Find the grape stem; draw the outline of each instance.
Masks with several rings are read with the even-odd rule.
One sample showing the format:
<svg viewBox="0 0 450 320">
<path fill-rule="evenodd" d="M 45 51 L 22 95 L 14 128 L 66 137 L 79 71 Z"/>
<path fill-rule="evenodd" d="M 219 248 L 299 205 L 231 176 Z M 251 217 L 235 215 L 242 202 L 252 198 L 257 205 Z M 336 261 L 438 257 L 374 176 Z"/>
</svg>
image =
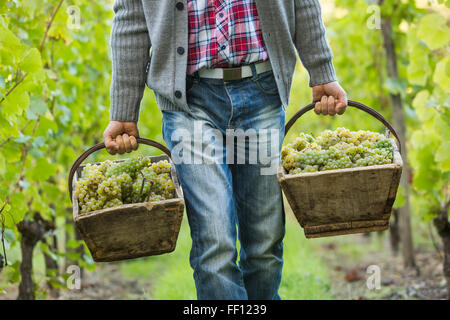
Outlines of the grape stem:
<svg viewBox="0 0 450 320">
<path fill-rule="evenodd" d="M 140 191 L 139 198 L 139 202 L 142 197 L 144 185 L 147 180 L 150 182 L 150 186 L 149 191 L 147 197 L 147 202 L 150 202 L 150 198 L 153 184 L 154 184 L 154 181 L 152 180 L 148 180 L 140 170 L 139 172 L 143 178 Z"/>
<path fill-rule="evenodd" d="M 144 176 L 143 178 L 140 191 L 138 200 L 139 202 L 142 196 L 144 186 L 146 179 Z"/>
<path fill-rule="evenodd" d="M 150 202 L 150 198 L 152 190 L 152 185 L 153 187 L 154 182 L 153 180 L 149 180 L 150 182 L 150 186 L 147 198 L 147 202 Z"/>
</svg>

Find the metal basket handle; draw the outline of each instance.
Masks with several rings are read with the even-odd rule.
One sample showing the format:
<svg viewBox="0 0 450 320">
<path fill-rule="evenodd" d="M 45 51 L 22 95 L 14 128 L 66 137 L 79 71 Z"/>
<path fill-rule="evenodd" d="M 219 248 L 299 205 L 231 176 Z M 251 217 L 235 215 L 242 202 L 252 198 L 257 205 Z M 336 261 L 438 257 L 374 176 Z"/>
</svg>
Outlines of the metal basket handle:
<svg viewBox="0 0 450 320">
<path fill-rule="evenodd" d="M 71 201 L 72 201 L 72 195 L 73 191 L 72 184 L 74 175 L 76 171 L 81 164 L 88 156 L 97 151 L 105 148 L 105 143 L 98 143 L 87 150 L 77 158 L 73 164 L 69 174 L 68 181 L 69 192 Z M 139 144 L 143 144 L 154 147 L 162 151 L 171 158 L 171 154 L 168 148 L 157 142 L 149 139 L 141 138 L 136 139 Z"/>
<path fill-rule="evenodd" d="M 371 115 L 382 123 L 383 123 L 386 128 L 386 136 L 389 137 L 390 131 L 394 135 L 397 141 L 399 153 L 401 154 L 401 143 L 399 138 L 395 130 L 392 126 L 380 113 L 373 109 L 361 103 L 352 100 L 348 100 L 348 106 L 354 107 L 363 111 Z M 288 122 L 285 127 L 285 137 L 288 132 L 293 125 L 302 115 L 311 110 L 314 109 L 316 102 L 315 102 L 306 106 L 297 112 Z"/>
</svg>

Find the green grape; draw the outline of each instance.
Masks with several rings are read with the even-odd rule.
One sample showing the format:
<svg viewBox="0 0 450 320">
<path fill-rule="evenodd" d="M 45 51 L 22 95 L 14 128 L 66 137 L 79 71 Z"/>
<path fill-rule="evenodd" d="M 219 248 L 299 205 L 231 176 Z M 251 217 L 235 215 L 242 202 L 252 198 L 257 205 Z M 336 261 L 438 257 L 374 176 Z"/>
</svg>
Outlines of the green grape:
<svg viewBox="0 0 450 320">
<path fill-rule="evenodd" d="M 169 199 L 174 197 L 175 186 L 172 181 L 170 173 L 171 169 L 171 164 L 167 160 L 163 160 L 156 163 L 152 163 L 147 167 L 141 170 L 139 175 L 135 180 L 133 184 L 132 198 L 134 202 L 141 202 L 146 201 L 150 193 L 150 201 L 156 201 L 154 195 L 162 197 L 161 199 Z"/>
<path fill-rule="evenodd" d="M 154 189 L 153 188 L 154 181 L 145 178 L 145 182 L 143 177 L 139 177 L 134 181 L 133 185 L 132 196 L 132 200 L 134 203 L 143 202 L 147 198 L 149 191 L 150 193 L 150 188 Z"/>
<path fill-rule="evenodd" d="M 127 173 L 129 175 L 133 178 L 135 178 L 138 171 L 145 167 L 149 165 L 151 159 L 140 157 L 128 159 L 122 162 L 119 162 L 109 167 L 106 172 L 106 177 L 118 176 L 123 173 Z"/>
<path fill-rule="evenodd" d="M 337 160 L 337 162 L 340 170 L 341 169 L 345 168 L 349 168 L 353 167 L 351 158 L 348 156 L 342 156 L 342 157 Z"/>
<path fill-rule="evenodd" d="M 281 156 L 283 158 L 287 156 L 289 154 L 293 153 L 294 151 L 294 150 L 291 144 L 288 144 L 282 147 Z"/>
<path fill-rule="evenodd" d="M 323 171 L 339 169 L 339 165 L 338 160 L 334 159 L 331 159 L 322 167 L 321 171 Z"/>
<path fill-rule="evenodd" d="M 159 201 L 166 200 L 166 198 L 164 196 L 153 193 L 152 193 L 150 197 L 150 201 L 152 202 L 153 201 Z"/>
<path fill-rule="evenodd" d="M 115 198 L 110 200 L 104 204 L 104 208 L 111 208 L 123 205 L 123 202 L 119 199 Z"/>
<path fill-rule="evenodd" d="M 284 168 L 288 171 L 296 167 L 296 157 L 301 153 L 297 152 L 299 151 L 293 150 L 292 151 L 282 158 L 282 164 Z"/>
<path fill-rule="evenodd" d="M 111 208 L 126 204 L 147 201 L 147 197 L 151 201 L 160 201 L 173 198 L 175 194 L 175 186 L 171 178 L 171 164 L 166 159 L 152 164 L 149 158 L 139 157 L 115 163 L 108 161 L 103 162 L 99 164 L 90 164 L 86 165 L 79 180 L 75 182 L 75 188 L 74 193 L 78 197 L 80 208 L 80 213 L 83 214 L 106 208 Z M 144 180 L 144 186 L 142 189 L 142 183 Z"/>
<path fill-rule="evenodd" d="M 317 172 L 319 170 L 319 166 L 317 165 L 307 165 L 302 172 Z"/>
<path fill-rule="evenodd" d="M 121 182 L 119 181 L 119 177 L 117 176 L 113 176 L 105 180 L 100 184 L 99 185 L 97 191 L 99 199 L 104 197 L 108 199 L 112 199 L 116 198 L 118 199 L 122 198 Z"/>
<path fill-rule="evenodd" d="M 170 174 L 166 173 L 161 173 L 163 174 L 159 174 L 156 180 L 156 190 L 158 190 L 162 196 L 163 196 L 167 199 L 173 198 L 173 195 L 175 190 L 175 186 L 170 176 Z"/>
<path fill-rule="evenodd" d="M 306 172 L 310 172 L 379 165 L 392 163 L 393 159 L 393 147 L 392 140 L 379 133 L 364 130 L 354 131 L 341 127 L 334 130 L 325 130 L 316 138 L 302 132 L 294 141 L 294 142 L 283 147 L 281 153 L 282 165 L 289 174 L 296 174 Z"/>
<path fill-rule="evenodd" d="M 298 174 L 302 172 L 302 169 L 300 168 L 294 168 L 296 169 L 292 169 L 289 173 L 290 174 Z"/>
<path fill-rule="evenodd" d="M 311 135 L 303 133 L 301 133 L 295 140 L 292 144 L 292 147 L 298 151 L 302 151 L 304 149 L 311 143 L 315 140 L 314 139 Z"/>
<path fill-rule="evenodd" d="M 153 170 L 155 172 L 158 174 L 163 173 L 170 173 L 171 169 L 171 165 L 167 160 L 163 160 L 156 163 L 151 163 L 150 166 Z"/>
</svg>

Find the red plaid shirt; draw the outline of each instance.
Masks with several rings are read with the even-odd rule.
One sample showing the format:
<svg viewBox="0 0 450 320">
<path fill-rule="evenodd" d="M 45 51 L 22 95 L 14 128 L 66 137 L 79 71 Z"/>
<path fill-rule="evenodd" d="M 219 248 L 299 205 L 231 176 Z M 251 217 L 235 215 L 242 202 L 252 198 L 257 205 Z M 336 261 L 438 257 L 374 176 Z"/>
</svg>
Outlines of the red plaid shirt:
<svg viewBox="0 0 450 320">
<path fill-rule="evenodd" d="M 262 35 L 260 22 L 256 6 L 255 0 L 188 0 L 189 20 L 189 44 L 187 73 L 191 74 L 202 68 L 222 68 L 239 66 L 261 61 L 265 61 L 268 57 Z"/>
</svg>

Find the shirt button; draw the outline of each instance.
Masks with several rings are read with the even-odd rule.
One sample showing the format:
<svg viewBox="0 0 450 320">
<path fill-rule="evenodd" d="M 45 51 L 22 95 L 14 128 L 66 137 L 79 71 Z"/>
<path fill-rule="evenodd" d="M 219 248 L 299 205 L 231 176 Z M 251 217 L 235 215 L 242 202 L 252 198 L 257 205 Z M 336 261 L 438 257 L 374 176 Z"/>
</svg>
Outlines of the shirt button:
<svg viewBox="0 0 450 320">
<path fill-rule="evenodd" d="M 183 55 L 185 51 L 186 50 L 182 47 L 178 47 L 177 49 L 177 53 L 181 55 Z"/>
<path fill-rule="evenodd" d="M 178 2 L 177 4 L 176 2 L 176 8 L 180 11 L 184 9 L 184 4 L 182 2 Z"/>
<path fill-rule="evenodd" d="M 178 90 L 176 90 L 175 93 L 175 97 L 179 99 L 182 97 L 182 92 Z"/>
<path fill-rule="evenodd" d="M 226 45 L 222 45 L 221 48 L 221 50 L 225 50 L 226 49 Z"/>
<path fill-rule="evenodd" d="M 222 18 L 223 18 L 224 14 L 221 12 L 220 14 L 219 12 L 219 17 Z"/>
</svg>

